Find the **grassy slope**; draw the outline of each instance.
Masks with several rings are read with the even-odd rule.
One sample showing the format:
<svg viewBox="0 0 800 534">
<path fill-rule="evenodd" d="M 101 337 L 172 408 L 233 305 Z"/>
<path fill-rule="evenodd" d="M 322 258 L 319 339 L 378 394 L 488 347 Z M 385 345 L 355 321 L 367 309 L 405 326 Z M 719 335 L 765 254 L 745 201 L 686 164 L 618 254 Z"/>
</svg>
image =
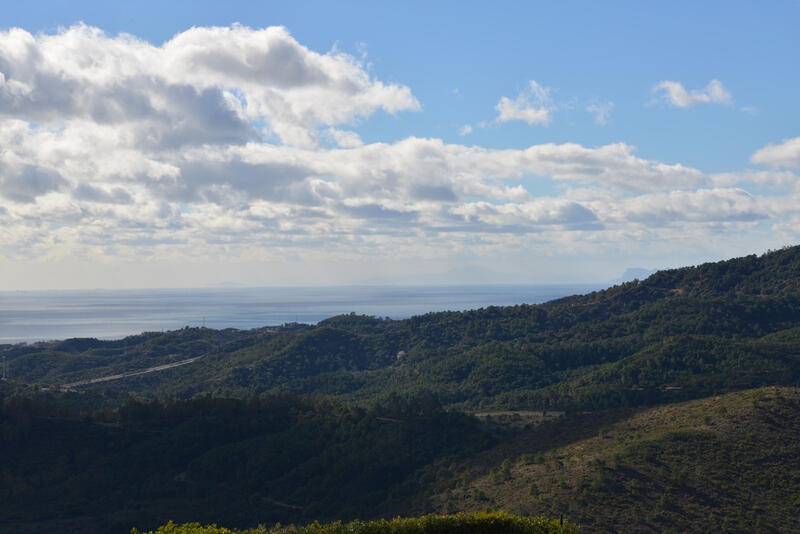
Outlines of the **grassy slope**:
<svg viewBox="0 0 800 534">
<path fill-rule="evenodd" d="M 435 511 L 500 509 L 527 514 L 564 514 L 590 532 L 613 532 L 800 531 L 800 492 L 800 442 L 800 388 L 763 388 L 637 411 L 585 415 L 547 428 L 532 430 L 459 468 L 466 474 L 431 499 Z"/>
</svg>

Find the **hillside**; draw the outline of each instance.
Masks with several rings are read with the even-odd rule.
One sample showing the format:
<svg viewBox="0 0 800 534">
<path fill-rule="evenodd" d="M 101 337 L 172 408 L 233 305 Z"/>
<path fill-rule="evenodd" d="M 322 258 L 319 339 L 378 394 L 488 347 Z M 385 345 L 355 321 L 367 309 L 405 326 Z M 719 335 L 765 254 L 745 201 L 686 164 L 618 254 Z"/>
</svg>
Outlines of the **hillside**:
<svg viewBox="0 0 800 534">
<path fill-rule="evenodd" d="M 656 273 L 645 280 L 541 304 L 428 314 L 399 321 L 350 314 L 331 318 L 313 326 L 293 324 L 245 331 L 198 328 L 143 334 L 116 341 L 84 339 L 1 347 L 13 379 L 0 384 L 0 481 L 0 530 L 25 533 L 47 531 L 128 532 L 132 526 L 150 530 L 171 520 L 226 524 L 236 529 L 274 523 L 372 519 L 397 515 L 502 509 L 523 515 L 566 516 L 590 532 L 779 531 L 799 530 L 797 489 L 800 481 L 800 275 L 800 246 L 766 254 Z"/>
<path fill-rule="evenodd" d="M 432 501 L 434 510 L 477 510 L 500 508 L 522 514 L 564 514 L 589 532 L 799 532 L 800 483 L 800 388 L 765 388 L 648 409 L 577 416 L 552 426 L 548 432 L 541 428 L 530 430 L 458 467 L 463 474 L 444 484 Z"/>
<path fill-rule="evenodd" d="M 798 531 L 798 487 L 800 479 L 800 388 L 762 388 L 650 408 L 627 408 L 563 416 L 538 425 L 516 414 L 479 419 L 443 410 L 433 399 L 392 403 L 363 410 L 326 398 L 273 397 L 246 401 L 206 398 L 160 404 L 134 403 L 87 418 L 28 399 L 5 400 L 0 415 L 2 467 L 0 530 L 23 533 L 50 531 L 124 533 L 134 526 L 147 530 L 169 521 L 215 523 L 242 529 L 262 524 L 361 519 L 499 509 L 526 516 L 565 517 L 587 532 Z"/>
<path fill-rule="evenodd" d="M 197 359 L 175 368 L 92 385 L 74 386 L 81 391 L 91 389 L 108 395 L 132 393 L 152 399 L 186 398 L 203 393 L 239 397 L 268 393 L 315 394 L 334 395 L 351 402 L 368 403 L 394 392 L 406 395 L 434 394 L 443 404 L 463 409 L 534 409 L 585 410 L 673 402 L 747 388 L 771 385 L 800 385 L 800 246 L 764 254 L 656 273 L 645 280 L 631 282 L 586 295 L 570 297 L 543 304 L 428 314 L 398 321 L 354 315 L 335 316 L 314 326 L 292 325 L 246 331 L 195 328 L 163 333 L 149 333 L 116 341 L 80 340 L 4 347 L 13 378 L 31 383 L 57 386 Z"/>
<path fill-rule="evenodd" d="M 26 533 L 59 531 L 103 534 L 128 533 L 132 526 L 151 529 L 168 520 L 214 522 L 242 528 L 263 523 L 389 517 L 413 508 L 423 497 L 423 488 L 453 462 L 462 461 L 496 443 L 503 434 L 488 431 L 472 417 L 443 411 L 433 398 L 406 402 L 396 399 L 365 411 L 328 398 L 302 398 L 281 396 L 246 400 L 204 398 L 166 403 L 129 403 L 118 409 L 80 418 L 61 406 L 17 397 L 0 403 L 0 457 L 0 531 Z"/>
</svg>

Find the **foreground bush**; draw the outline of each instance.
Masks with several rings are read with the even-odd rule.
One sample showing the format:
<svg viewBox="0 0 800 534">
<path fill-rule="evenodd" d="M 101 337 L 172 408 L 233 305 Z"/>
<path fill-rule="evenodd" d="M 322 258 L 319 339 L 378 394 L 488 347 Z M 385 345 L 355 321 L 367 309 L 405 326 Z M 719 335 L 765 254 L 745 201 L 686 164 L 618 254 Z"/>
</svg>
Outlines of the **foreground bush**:
<svg viewBox="0 0 800 534">
<path fill-rule="evenodd" d="M 253 529 L 241 530 L 230 529 L 213 525 L 203 526 L 198 523 L 190 523 L 179 525 L 170 522 L 154 531 L 143 533 L 134 528 L 131 534 L 558 534 L 562 532 L 572 534 L 577 532 L 577 528 L 574 524 L 566 522 L 562 526 L 558 520 L 535 517 L 525 517 L 510 515 L 503 512 L 480 513 L 447 515 L 429 515 L 417 518 L 397 518 L 390 520 L 362 521 L 357 520 L 349 523 L 338 522 L 327 524 L 313 523 L 306 526 L 283 526 L 279 525 L 269 528 L 262 526 Z"/>
</svg>

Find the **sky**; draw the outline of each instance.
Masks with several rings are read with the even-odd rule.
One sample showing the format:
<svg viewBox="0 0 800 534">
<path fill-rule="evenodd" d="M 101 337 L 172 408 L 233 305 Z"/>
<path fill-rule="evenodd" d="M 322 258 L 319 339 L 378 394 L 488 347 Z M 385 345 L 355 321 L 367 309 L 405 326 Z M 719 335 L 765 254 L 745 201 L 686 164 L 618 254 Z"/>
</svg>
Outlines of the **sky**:
<svg viewBox="0 0 800 534">
<path fill-rule="evenodd" d="M 123 3 L 53 0 L 5 4 L 0 22 L 0 290 L 303 285 L 518 283 L 606 283 L 632 268 L 659 269 L 719 260 L 797 244 L 800 239 L 800 2 L 747 2 L 269 2 L 143 1 Z"/>
</svg>

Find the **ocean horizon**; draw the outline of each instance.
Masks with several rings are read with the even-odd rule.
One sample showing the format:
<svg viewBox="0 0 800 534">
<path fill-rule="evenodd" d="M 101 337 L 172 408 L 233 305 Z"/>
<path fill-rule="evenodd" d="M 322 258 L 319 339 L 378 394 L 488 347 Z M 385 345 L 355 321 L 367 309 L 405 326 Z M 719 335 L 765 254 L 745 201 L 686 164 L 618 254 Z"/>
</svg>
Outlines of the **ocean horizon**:
<svg viewBox="0 0 800 534">
<path fill-rule="evenodd" d="M 217 329 L 225 328 L 248 329 L 294 322 L 312 324 L 336 315 L 351 313 L 400 319 L 431 312 L 477 309 L 485 307 L 540 303 L 570 295 L 586 293 L 603 288 L 597 284 L 492 284 L 488 285 L 414 286 L 250 287 L 183 289 L 125 289 L 0 291 L 0 344 L 45 341 L 81 337 L 116 339 L 149 331 L 167 331 L 189 326 L 204 326 Z"/>
</svg>

